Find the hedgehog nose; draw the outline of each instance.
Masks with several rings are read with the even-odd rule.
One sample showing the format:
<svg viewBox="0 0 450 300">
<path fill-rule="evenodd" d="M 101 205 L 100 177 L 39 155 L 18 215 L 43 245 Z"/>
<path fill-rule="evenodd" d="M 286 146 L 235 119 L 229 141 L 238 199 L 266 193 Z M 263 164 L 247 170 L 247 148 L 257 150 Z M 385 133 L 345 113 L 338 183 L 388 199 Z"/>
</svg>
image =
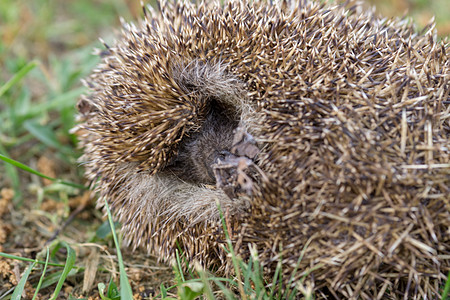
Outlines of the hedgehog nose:
<svg viewBox="0 0 450 300">
<path fill-rule="evenodd" d="M 242 157 L 247 157 L 252 160 L 255 158 L 260 151 L 258 147 L 256 146 L 256 142 L 252 135 L 246 132 L 242 127 L 236 128 L 233 140 L 233 145 L 231 151 L 234 155 Z"/>
<path fill-rule="evenodd" d="M 230 152 L 230 151 L 224 149 L 222 150 L 217 150 L 214 152 L 214 156 L 211 164 L 207 169 L 208 174 L 212 180 L 216 181 L 217 183 L 217 179 L 216 176 L 214 172 L 214 168 L 218 165 L 222 164 L 228 161 L 231 157 L 237 157 Z"/>
</svg>

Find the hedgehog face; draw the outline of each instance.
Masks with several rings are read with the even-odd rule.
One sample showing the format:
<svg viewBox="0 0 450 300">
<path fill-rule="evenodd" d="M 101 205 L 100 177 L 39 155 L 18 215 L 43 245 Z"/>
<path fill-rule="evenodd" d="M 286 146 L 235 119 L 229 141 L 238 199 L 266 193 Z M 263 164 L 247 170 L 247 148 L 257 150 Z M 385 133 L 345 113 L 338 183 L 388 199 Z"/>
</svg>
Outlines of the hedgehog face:
<svg viewBox="0 0 450 300">
<path fill-rule="evenodd" d="M 155 241 L 154 236 L 164 239 L 165 225 L 183 224 L 184 230 L 206 222 L 216 222 L 219 218 L 217 202 L 229 213 L 235 215 L 242 213 L 248 205 L 248 199 L 235 197 L 234 191 L 226 193 L 215 186 L 217 182 L 214 166 L 231 155 L 235 129 L 246 125 L 244 116 L 252 112 L 245 93 L 243 82 L 226 70 L 226 64 L 219 62 L 203 62 L 197 59 L 188 62 L 178 56 L 167 62 L 166 68 L 152 78 L 149 74 L 128 68 L 132 66 L 145 70 L 145 66 L 121 61 L 124 49 L 119 46 L 108 49 L 109 53 L 104 60 L 110 70 L 95 73 L 91 76 L 90 87 L 95 92 L 80 101 L 79 108 L 87 121 L 82 125 L 86 130 L 82 140 L 86 149 L 83 159 L 90 172 L 86 173 L 93 182 L 99 180 L 97 188 L 101 199 L 109 199 L 112 207 L 121 222 L 127 238 L 136 247 L 142 245 L 148 246 Z M 136 230 L 141 224 L 147 224 L 148 231 Z M 112 85 L 107 84 L 108 80 L 118 81 Z M 116 78 L 120 75 L 123 81 Z"/>
<path fill-rule="evenodd" d="M 214 101 L 211 101 L 210 108 L 200 129 L 189 136 L 182 139 L 179 151 L 173 162 L 166 167 L 164 171 L 172 172 L 182 180 L 188 182 L 199 184 L 215 184 L 217 181 L 214 174 L 213 165 L 226 158 L 227 153 L 231 152 L 233 137 L 233 133 L 239 122 L 226 114 L 227 110 Z"/>
</svg>

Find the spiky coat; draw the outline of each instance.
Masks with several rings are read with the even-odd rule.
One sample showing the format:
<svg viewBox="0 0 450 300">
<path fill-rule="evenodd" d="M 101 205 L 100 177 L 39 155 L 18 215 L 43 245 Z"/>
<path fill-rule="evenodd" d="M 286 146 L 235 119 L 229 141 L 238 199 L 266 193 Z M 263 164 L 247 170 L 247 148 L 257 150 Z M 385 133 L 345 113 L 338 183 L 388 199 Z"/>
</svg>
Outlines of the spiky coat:
<svg viewBox="0 0 450 300">
<path fill-rule="evenodd" d="M 348 9 L 299 0 L 276 3 L 232 1 L 223 4 L 162 3 L 158 13 L 145 8 L 145 18 L 138 25 L 124 24 L 123 33 L 114 45 L 103 50 L 103 61 L 86 81 L 91 92 L 78 103 L 82 121 L 78 127 L 87 177 L 96 187 L 102 204 L 107 199 L 121 224 L 125 237 L 135 247 L 142 246 L 164 258 L 172 256 L 178 243 L 189 258 L 219 270 L 228 270 L 231 265 L 221 246 L 225 241 L 215 201 L 221 203 L 236 248 L 242 256 L 249 257 L 249 244 L 254 245 L 268 274 L 275 270 L 277 262 L 281 259 L 286 284 L 294 269 L 298 268 L 295 278 L 305 276 L 319 296 L 329 294 L 370 300 L 381 296 L 436 298 L 450 268 L 450 229 L 449 44 L 436 41 L 432 26 L 419 35 L 407 21 L 382 19 L 358 6 Z M 253 191 L 239 194 L 232 200 L 216 187 L 182 181 L 165 169 L 176 159 L 184 139 L 201 131 L 212 101 L 221 103 L 224 114 L 231 115 L 257 142 L 260 152 L 255 161 L 259 171 L 247 169 Z"/>
</svg>

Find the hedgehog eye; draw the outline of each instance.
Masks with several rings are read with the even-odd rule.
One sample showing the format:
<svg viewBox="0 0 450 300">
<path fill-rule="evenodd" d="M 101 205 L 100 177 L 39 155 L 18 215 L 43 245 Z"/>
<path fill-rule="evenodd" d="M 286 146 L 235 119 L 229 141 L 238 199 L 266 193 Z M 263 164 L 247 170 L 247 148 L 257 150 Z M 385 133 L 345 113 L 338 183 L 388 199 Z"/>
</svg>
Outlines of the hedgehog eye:
<svg viewBox="0 0 450 300">
<path fill-rule="evenodd" d="M 219 160 L 223 162 L 226 158 L 232 155 L 232 153 L 230 151 L 226 150 L 218 150 L 220 151 L 216 151 L 216 156 L 214 160 L 214 163 L 218 163 Z"/>
</svg>

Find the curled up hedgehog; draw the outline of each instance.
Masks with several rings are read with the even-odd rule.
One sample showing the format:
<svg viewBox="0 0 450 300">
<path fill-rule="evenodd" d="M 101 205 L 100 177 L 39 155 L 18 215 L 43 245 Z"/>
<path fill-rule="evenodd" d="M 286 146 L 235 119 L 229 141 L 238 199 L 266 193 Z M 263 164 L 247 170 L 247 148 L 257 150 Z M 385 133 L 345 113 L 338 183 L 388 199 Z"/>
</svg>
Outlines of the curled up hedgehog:
<svg viewBox="0 0 450 300">
<path fill-rule="evenodd" d="M 80 122 L 77 130 L 84 152 L 82 158 L 88 179 L 99 195 L 99 205 L 109 203 L 128 243 L 168 260 L 179 246 L 188 258 L 220 273 L 232 273 L 232 264 L 224 249 L 225 238 L 217 203 L 221 207 L 235 250 L 244 260 L 250 256 L 250 248 L 255 248 L 268 279 L 281 261 L 283 276 L 280 286 L 286 286 L 292 274 L 311 286 L 318 297 L 373 299 L 436 299 L 440 294 L 450 270 L 450 81 L 449 43 L 438 42 L 432 25 L 418 33 L 408 21 L 382 19 L 357 5 L 350 8 L 301 0 L 274 2 L 240 0 L 218 3 L 163 2 L 155 12 L 151 7 L 144 8 L 144 19 L 136 24 L 126 24 L 117 42 L 101 51 L 102 62 L 85 81 L 90 92 L 79 101 Z"/>
</svg>

